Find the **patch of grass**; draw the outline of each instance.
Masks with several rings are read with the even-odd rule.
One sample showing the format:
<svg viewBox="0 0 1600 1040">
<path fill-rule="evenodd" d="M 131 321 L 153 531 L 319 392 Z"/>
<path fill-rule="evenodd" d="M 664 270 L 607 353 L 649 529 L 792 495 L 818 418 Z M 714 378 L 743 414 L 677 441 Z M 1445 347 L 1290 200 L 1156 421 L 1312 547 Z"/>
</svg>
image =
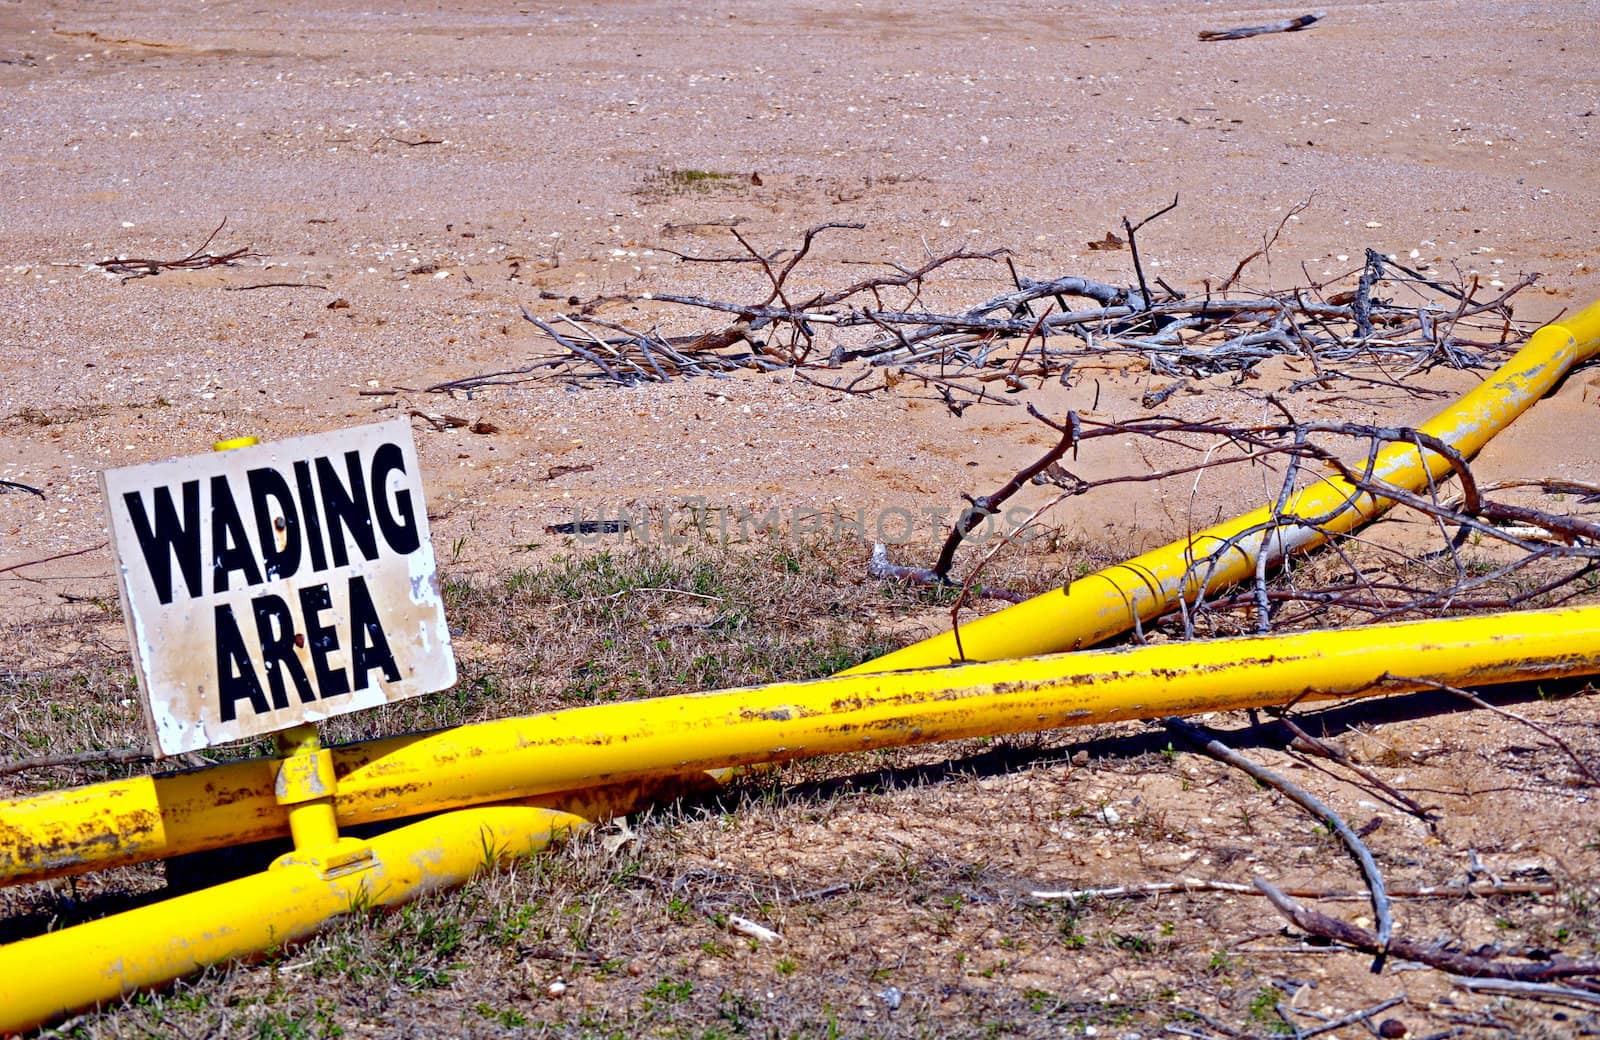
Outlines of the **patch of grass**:
<svg viewBox="0 0 1600 1040">
<path fill-rule="evenodd" d="M 693 995 L 694 989 L 693 983 L 687 980 L 675 980 L 663 978 L 654 986 L 645 992 L 645 997 L 668 1003 L 681 1003 L 687 1001 Z"/>
<path fill-rule="evenodd" d="M 747 187 L 748 179 L 733 173 L 692 168 L 676 168 L 659 171 L 659 178 L 666 191 L 671 194 L 704 193 L 718 188 Z"/>
<path fill-rule="evenodd" d="M 459 965 L 457 956 L 466 942 L 467 928 L 462 902 L 467 898 L 459 893 L 448 893 L 410 903 L 391 913 L 358 914 L 330 931 L 312 960 L 312 973 L 319 978 L 333 978 L 399 988 L 414 992 L 448 985 Z"/>
<path fill-rule="evenodd" d="M 528 1025 L 529 1021 L 526 1015 L 516 1009 L 508 1008 L 497 1009 L 484 1002 L 480 1002 L 474 1005 L 473 1010 L 482 1017 L 504 1028 L 516 1028 Z"/>
<path fill-rule="evenodd" d="M 1281 995 L 1275 988 L 1268 986 L 1260 989 L 1253 997 L 1247 1009 L 1248 1017 L 1254 1024 L 1272 1034 L 1288 1034 L 1293 1032 L 1293 1028 L 1280 1017 L 1277 1011 L 1277 1004 Z"/>
<path fill-rule="evenodd" d="M 18 411 L 0 419 L 0 425 L 44 427 L 65 425 L 105 416 L 113 410 L 111 403 L 93 403 L 65 405 L 57 407 L 48 412 L 32 406 L 26 406 Z"/>
<path fill-rule="evenodd" d="M 688 167 L 676 168 L 662 167 L 648 175 L 634 193 L 646 201 L 656 202 L 681 196 L 708 194 L 715 192 L 747 192 L 752 184 L 748 176 L 729 172 Z"/>
</svg>

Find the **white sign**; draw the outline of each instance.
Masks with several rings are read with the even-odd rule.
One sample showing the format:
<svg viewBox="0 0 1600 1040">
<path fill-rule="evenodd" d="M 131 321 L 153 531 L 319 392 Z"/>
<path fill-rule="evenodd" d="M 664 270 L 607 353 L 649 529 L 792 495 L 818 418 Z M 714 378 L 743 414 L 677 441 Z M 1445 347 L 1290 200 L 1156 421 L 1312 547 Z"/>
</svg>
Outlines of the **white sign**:
<svg viewBox="0 0 1600 1040">
<path fill-rule="evenodd" d="M 134 662 L 158 755 L 190 751 L 447 688 L 456 682 L 456 668 L 438 587 L 416 452 L 408 420 L 392 422 L 104 472 L 102 479 Z"/>
</svg>

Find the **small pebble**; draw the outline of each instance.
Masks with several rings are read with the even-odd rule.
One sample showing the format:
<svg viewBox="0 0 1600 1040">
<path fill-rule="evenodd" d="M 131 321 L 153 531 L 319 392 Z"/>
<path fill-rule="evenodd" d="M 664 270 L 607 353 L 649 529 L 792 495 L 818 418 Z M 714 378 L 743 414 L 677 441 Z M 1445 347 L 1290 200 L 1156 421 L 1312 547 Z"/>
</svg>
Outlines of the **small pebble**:
<svg viewBox="0 0 1600 1040">
<path fill-rule="evenodd" d="M 567 984 L 560 980 L 556 980 L 548 985 L 546 991 L 549 996 L 554 998 L 560 997 L 566 992 L 568 988 Z"/>
<path fill-rule="evenodd" d="M 1383 1021 L 1378 1028 L 1378 1035 L 1386 1040 L 1398 1040 L 1408 1035 L 1408 1027 L 1400 1020 L 1391 1018 Z"/>
</svg>

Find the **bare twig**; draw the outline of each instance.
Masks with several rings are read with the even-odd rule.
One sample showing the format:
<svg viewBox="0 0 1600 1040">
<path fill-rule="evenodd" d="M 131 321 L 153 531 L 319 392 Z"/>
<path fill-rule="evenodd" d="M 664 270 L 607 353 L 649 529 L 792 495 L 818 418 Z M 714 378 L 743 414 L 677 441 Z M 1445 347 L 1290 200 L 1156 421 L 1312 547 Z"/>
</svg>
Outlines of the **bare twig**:
<svg viewBox="0 0 1600 1040">
<path fill-rule="evenodd" d="M 30 485 L 14 481 L 0 479 L 0 495 L 14 491 L 30 493 L 42 499 L 46 498 L 44 492 Z"/>
<path fill-rule="evenodd" d="M 1140 288 L 1140 298 L 1144 307 L 1151 305 L 1154 301 L 1149 290 L 1138 250 L 1136 238 L 1137 231 L 1141 229 L 1151 221 L 1176 208 L 1179 200 L 1176 192 L 1171 203 L 1140 220 L 1137 224 L 1133 224 L 1125 215 L 1122 222 L 1128 237 L 1130 252 Z"/>
<path fill-rule="evenodd" d="M 166 270 L 195 270 L 219 266 L 230 266 L 244 259 L 253 258 L 259 256 L 245 247 L 222 254 L 213 254 L 205 251 L 226 225 L 227 221 L 225 217 L 196 250 L 185 256 L 174 260 L 160 260 L 133 258 L 116 258 L 99 261 L 94 265 L 108 272 L 125 275 L 124 282 L 156 275 Z"/>
<path fill-rule="evenodd" d="M 1338 763 L 1356 774 L 1405 808 L 1407 812 L 1424 821 L 1431 821 L 1433 817 L 1430 810 L 1384 780 L 1371 770 L 1354 761 L 1341 749 L 1315 737 L 1301 727 L 1285 713 L 1278 717 L 1278 722 L 1291 732 L 1294 738 L 1292 747 L 1305 750 Z"/>
<path fill-rule="evenodd" d="M 267 282 L 242 286 L 225 286 L 223 291 L 234 292 L 239 292 L 273 288 L 302 289 L 310 289 L 326 291 L 331 291 L 329 286 L 314 283 L 292 282 Z"/>
<path fill-rule="evenodd" d="M 1590 990 L 1552 984 L 1496 978 L 1476 978 L 1464 976 L 1454 976 L 1449 980 L 1453 985 L 1476 992 L 1487 992 L 1528 999 L 1600 1005 L 1600 994 Z"/>
<path fill-rule="evenodd" d="M 120 764 L 147 761 L 153 757 L 145 749 L 112 749 L 41 756 L 4 761 L 0 761 L 0 775 L 9 775 L 21 772 L 51 768 L 106 764 Z"/>
<path fill-rule="evenodd" d="M 1380 1013 L 1403 1002 L 1406 998 L 1402 995 L 1389 998 L 1366 1008 L 1304 1030 L 1296 1029 L 1293 1040 L 1306 1040 L 1361 1022 L 1365 1022 Z"/>
<path fill-rule="evenodd" d="M 1475 955 L 1447 949 L 1437 944 L 1421 943 L 1398 936 L 1381 943 L 1375 935 L 1365 929 L 1303 906 L 1259 876 L 1253 882 L 1290 922 L 1307 933 L 1356 950 L 1380 955 L 1385 952 L 1397 957 L 1475 979 L 1500 979 L 1524 982 L 1544 982 L 1556 979 L 1600 976 L 1600 961 L 1579 961 L 1560 955 L 1534 962 L 1506 963 Z"/>
<path fill-rule="evenodd" d="M 1242 770 L 1260 782 L 1278 790 L 1315 816 L 1337 834 L 1359 866 L 1367 883 L 1377 925 L 1374 972 L 1381 969 L 1384 953 L 1392 932 L 1392 916 L 1383 878 L 1369 850 L 1361 839 L 1335 811 L 1311 794 L 1280 775 L 1239 754 L 1196 726 L 1176 717 L 1169 717 L 1163 721 L 1168 729 L 1218 759 Z"/>
<path fill-rule="evenodd" d="M 1045 900 L 1059 899 L 1078 900 L 1093 898 L 1141 898 L 1166 894 L 1215 892 L 1233 895 L 1265 896 L 1251 884 L 1186 878 L 1175 882 L 1160 882 L 1059 890 L 1034 890 L 1029 894 L 1034 898 Z M 1556 882 L 1490 882 L 1461 885 L 1420 886 L 1395 886 L 1385 890 L 1391 898 L 1416 899 L 1464 899 L 1519 895 L 1549 895 L 1561 891 Z M 1328 889 L 1288 888 L 1281 890 L 1290 896 L 1321 901 L 1371 901 L 1370 892 Z"/>
<path fill-rule="evenodd" d="M 72 558 L 101 550 L 108 546 L 109 542 L 103 541 L 95 545 L 75 550 L 66 551 L 41 558 L 8 565 L 0 568 L 0 575 L 64 559 Z"/>
<path fill-rule="evenodd" d="M 888 558 L 887 547 L 881 543 L 874 543 L 867 569 L 869 576 L 882 580 L 898 581 L 906 584 L 930 587 L 955 588 L 955 584 L 945 575 L 938 574 L 931 568 L 924 568 L 893 564 Z M 970 591 L 970 596 L 981 599 L 990 599 L 1013 603 L 1021 603 L 1027 598 L 1019 593 L 975 584 Z"/>
<path fill-rule="evenodd" d="M 1270 235 L 1263 238 L 1262 246 L 1241 259 L 1232 274 L 1218 287 L 1217 291 L 1226 292 L 1236 284 L 1248 265 L 1258 258 L 1266 258 L 1289 222 L 1307 209 L 1315 196 L 1314 191 L 1310 196 L 1292 206 Z"/>
<path fill-rule="evenodd" d="M 979 523 L 998 512 L 1005 502 L 1061 458 L 1076 444 L 1081 431 L 1081 425 L 1076 412 L 1070 412 L 1066 426 L 1050 423 L 1029 404 L 1029 413 L 1061 433 L 1060 441 L 1036 461 L 1015 474 L 994 494 L 968 498 L 969 506 L 955 522 L 931 571 L 945 581 L 953 565 L 955 553 L 961 543 Z"/>
</svg>

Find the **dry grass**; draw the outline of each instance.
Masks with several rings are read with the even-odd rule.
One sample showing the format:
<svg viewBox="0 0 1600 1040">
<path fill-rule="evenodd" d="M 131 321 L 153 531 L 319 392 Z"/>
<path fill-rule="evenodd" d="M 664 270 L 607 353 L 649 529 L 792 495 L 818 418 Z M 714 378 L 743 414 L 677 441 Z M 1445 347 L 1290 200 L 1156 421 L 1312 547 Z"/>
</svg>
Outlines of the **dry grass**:
<svg viewBox="0 0 1600 1040">
<path fill-rule="evenodd" d="M 1435 973 L 1392 970 L 1374 978 L 1357 955 L 1304 950 L 1263 901 L 1207 893 L 1148 900 L 1038 901 L 1031 890 L 1200 877 L 1243 882 L 1259 872 L 1283 884 L 1357 888 L 1355 872 L 1323 831 L 1279 797 L 1207 760 L 1173 751 L 1161 730 L 1134 724 L 795 763 L 707 798 L 676 803 L 391 913 L 354 913 L 307 942 L 72 1021 L 67 1036 L 521 1036 L 587 1038 L 938 1037 L 1158 1036 L 1169 1026 L 1217 1036 L 1194 1011 L 1248 1036 L 1286 1034 L 1279 1006 L 1302 1028 L 1398 994 L 1412 1036 L 1575 1036 L 1597 1024 L 1578 1009 L 1518 1008 L 1454 991 Z M 556 558 L 513 573 L 447 583 L 464 680 L 458 690 L 340 722 L 345 737 L 660 693 L 822 674 L 870 657 L 946 616 L 939 596 L 862 581 L 858 547 L 613 548 Z M 1417 696 L 1303 714 L 1302 726 L 1344 743 L 1354 757 L 1439 810 L 1431 827 L 1387 807 L 1345 775 L 1296 766 L 1272 724 L 1236 731 L 1229 740 L 1313 789 L 1357 824 L 1379 821 L 1369 840 L 1392 884 L 1435 884 L 1463 877 L 1469 849 L 1503 877 L 1553 876 L 1561 894 L 1400 905 L 1404 933 L 1519 951 L 1592 952 L 1600 942 L 1600 811 L 1569 760 L 1534 733 L 1439 697 Z M 0 911 L 10 936 L 93 917 L 160 894 L 160 867 L 8 890 Z M 25 714 L 48 741 L 84 740 L 81 718 L 105 687 L 127 692 L 127 679 L 109 657 L 80 669 L 0 678 L 13 702 L 68 708 Z M 1514 692 L 1518 705 L 1591 757 L 1600 754 L 1600 721 L 1590 699 Z M 1012 587 L 1037 590 L 1083 562 L 1070 555 L 1015 557 L 996 576 Z M 778 931 L 779 942 L 757 942 L 729 929 L 734 914 Z M 1328 911 L 1358 917 L 1360 902 L 1325 904 Z M 117 712 L 95 732 L 122 732 Z"/>
</svg>

